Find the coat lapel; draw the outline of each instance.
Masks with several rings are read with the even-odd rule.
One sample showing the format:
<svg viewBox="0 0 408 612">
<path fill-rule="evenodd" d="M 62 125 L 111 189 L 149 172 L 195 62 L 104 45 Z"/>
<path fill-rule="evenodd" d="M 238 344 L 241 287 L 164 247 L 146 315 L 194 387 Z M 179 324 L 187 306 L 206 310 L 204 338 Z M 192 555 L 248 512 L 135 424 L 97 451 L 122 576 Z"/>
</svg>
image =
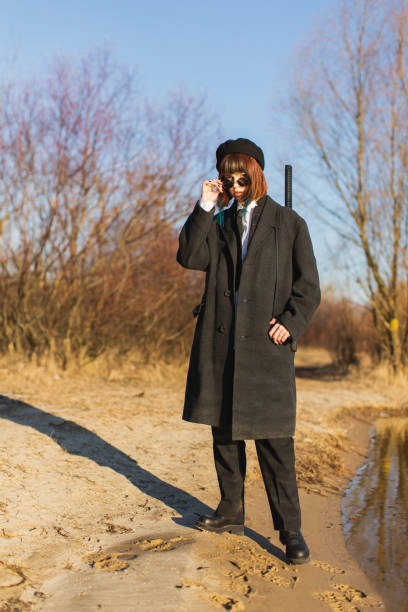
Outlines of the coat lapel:
<svg viewBox="0 0 408 612">
<path fill-rule="evenodd" d="M 280 221 L 279 206 L 269 195 L 259 200 L 258 205 L 254 210 L 251 225 L 250 236 L 245 261 L 254 254 L 266 239 L 271 236 L 272 228 L 279 227 Z M 229 209 L 225 211 L 224 224 L 220 229 L 229 249 L 235 268 L 239 252 L 238 250 L 237 237 L 235 226 L 235 217 L 237 205 L 235 200 L 233 204 Z"/>
<path fill-rule="evenodd" d="M 268 196 L 266 196 L 259 201 L 258 205 L 254 210 L 259 207 L 259 215 L 257 215 L 256 222 L 252 233 L 252 222 L 251 225 L 251 235 L 246 256 L 245 261 L 250 261 L 258 249 L 267 237 L 271 238 L 271 233 L 274 237 L 276 233 L 272 231 L 272 228 L 279 227 L 280 220 L 279 205 Z"/>
</svg>

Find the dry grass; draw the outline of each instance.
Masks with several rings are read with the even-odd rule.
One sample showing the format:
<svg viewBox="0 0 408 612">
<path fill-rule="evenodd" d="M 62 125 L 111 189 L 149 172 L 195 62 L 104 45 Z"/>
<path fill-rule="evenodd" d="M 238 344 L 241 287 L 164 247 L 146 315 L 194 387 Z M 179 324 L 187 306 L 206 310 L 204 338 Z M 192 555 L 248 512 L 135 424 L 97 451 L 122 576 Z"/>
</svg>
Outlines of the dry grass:
<svg viewBox="0 0 408 612">
<path fill-rule="evenodd" d="M 296 354 L 296 365 L 299 367 L 324 367 L 334 362 L 331 353 L 327 349 L 316 347 L 303 347 L 301 346 L 298 350 Z"/>
<path fill-rule="evenodd" d="M 342 489 L 342 477 L 345 471 L 343 459 L 341 455 L 341 451 L 345 451 L 344 443 L 345 439 L 344 435 L 338 434 L 326 433 L 314 439 L 296 439 L 296 468 L 299 487 L 324 495 L 328 493 L 339 493 Z"/>
<path fill-rule="evenodd" d="M 343 406 L 336 411 L 328 420 L 332 423 L 344 422 L 346 418 L 350 418 L 369 424 L 378 418 L 383 417 L 396 417 L 403 416 L 408 414 L 408 408 L 405 404 L 400 406 L 396 405 L 382 404 L 370 404 L 364 405 L 350 406 Z"/>
<path fill-rule="evenodd" d="M 49 357 L 39 360 L 29 360 L 24 356 L 14 352 L 0 358 L 0 373 L 5 376 L 14 373 L 26 380 L 31 381 L 78 377 L 90 379 L 102 379 L 106 381 L 125 382 L 130 381 L 158 385 L 170 383 L 184 383 L 188 365 L 186 361 L 168 363 L 162 359 L 147 364 L 136 350 L 125 355 L 119 355 L 115 352 L 108 352 L 85 365 L 78 366 L 72 363 L 65 371 L 61 369 L 53 358 Z"/>
<path fill-rule="evenodd" d="M 327 433 L 311 439 L 296 439 L 296 465 L 299 487 L 324 495 L 328 493 L 340 493 L 344 485 L 344 479 L 345 469 L 343 457 L 346 450 L 346 436 L 341 433 Z M 386 426 L 391 421 L 386 417 L 393 417 L 391 422 L 405 430 L 408 423 L 408 411 L 406 406 L 378 404 L 366 404 L 354 406 L 342 406 L 332 415 L 328 417 L 328 423 L 335 426 L 340 423 L 343 427 L 347 421 L 351 422 L 356 420 L 366 424 L 374 424 L 379 427 Z"/>
<path fill-rule="evenodd" d="M 408 431 L 408 417 L 407 415 L 399 417 L 384 417 L 376 420 L 374 423 L 377 432 L 382 433 L 387 430 L 392 430 L 393 435 L 402 436 L 406 436 Z"/>
<path fill-rule="evenodd" d="M 373 364 L 368 355 L 361 356 L 360 365 L 350 367 L 348 375 L 352 379 L 362 379 L 375 389 L 381 390 L 385 388 L 392 388 L 405 395 L 405 400 L 408 401 L 408 366 L 396 374 L 392 371 L 391 367 L 384 363 L 377 364 Z"/>
<path fill-rule="evenodd" d="M 66 370 L 62 370 L 51 356 L 43 357 L 39 360 L 29 360 L 22 354 L 12 351 L 0 357 L 0 373 L 13 372 L 21 374 L 29 379 L 36 379 L 40 376 L 49 376 L 99 378 L 109 381 L 125 382 L 129 380 L 150 383 L 158 385 L 169 382 L 180 382 L 184 383 L 188 365 L 188 361 L 177 357 L 171 362 L 159 359 L 152 359 L 148 364 L 139 351 L 135 349 L 125 354 L 120 354 L 116 351 L 109 351 L 92 361 L 79 366 L 72 362 Z M 341 378 L 345 381 L 361 382 L 370 386 L 373 390 L 393 392 L 398 400 L 399 405 L 403 399 L 408 405 L 408 369 L 396 375 L 386 365 L 382 364 L 373 366 L 365 354 L 360 361 L 360 365 L 350 367 L 347 371 L 341 372 Z M 296 355 L 296 367 L 301 368 L 310 368 L 314 370 L 313 377 L 318 380 L 320 369 L 323 373 L 328 366 L 336 367 L 328 350 L 315 347 L 301 347 Z"/>
</svg>

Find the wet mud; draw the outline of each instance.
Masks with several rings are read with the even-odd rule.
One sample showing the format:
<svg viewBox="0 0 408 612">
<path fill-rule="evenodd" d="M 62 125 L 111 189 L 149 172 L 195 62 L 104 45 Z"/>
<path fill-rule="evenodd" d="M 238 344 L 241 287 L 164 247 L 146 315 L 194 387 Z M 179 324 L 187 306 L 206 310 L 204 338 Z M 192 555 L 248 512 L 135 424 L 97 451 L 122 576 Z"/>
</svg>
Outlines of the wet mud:
<svg viewBox="0 0 408 612">
<path fill-rule="evenodd" d="M 408 418 L 379 418 L 372 430 L 366 459 L 345 491 L 342 503 L 342 517 L 347 548 L 358 562 L 383 598 L 390 612 L 408 612 Z"/>
</svg>

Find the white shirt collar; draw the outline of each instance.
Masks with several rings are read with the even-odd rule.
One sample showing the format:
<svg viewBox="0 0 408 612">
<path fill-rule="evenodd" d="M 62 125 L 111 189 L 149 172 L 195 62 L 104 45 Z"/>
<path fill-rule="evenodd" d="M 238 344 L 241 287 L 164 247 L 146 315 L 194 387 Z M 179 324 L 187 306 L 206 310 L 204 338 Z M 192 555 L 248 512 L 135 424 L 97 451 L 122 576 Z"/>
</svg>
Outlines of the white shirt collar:
<svg viewBox="0 0 408 612">
<path fill-rule="evenodd" d="M 251 209 L 258 205 L 256 200 L 252 200 L 248 205 L 247 209 Z M 232 199 L 228 206 L 222 208 L 219 210 L 227 210 L 232 207 L 233 203 L 234 203 L 234 199 Z M 239 204 L 238 203 L 237 210 L 240 210 L 244 206 Z"/>
<path fill-rule="evenodd" d="M 255 207 L 257 205 L 257 201 L 253 200 L 248 204 L 247 209 L 251 209 Z M 237 210 L 244 208 L 243 204 L 239 204 L 238 202 Z"/>
</svg>

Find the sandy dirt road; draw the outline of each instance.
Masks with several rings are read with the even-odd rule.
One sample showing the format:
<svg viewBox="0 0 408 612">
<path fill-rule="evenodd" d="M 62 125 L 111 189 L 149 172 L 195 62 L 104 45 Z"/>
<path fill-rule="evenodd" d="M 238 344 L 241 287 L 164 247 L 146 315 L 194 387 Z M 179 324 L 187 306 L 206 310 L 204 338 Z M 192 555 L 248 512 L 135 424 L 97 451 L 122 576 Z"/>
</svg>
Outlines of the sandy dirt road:
<svg viewBox="0 0 408 612">
<path fill-rule="evenodd" d="M 0 423 L 0 611 L 65 611 L 70 612 L 104 610 L 112 612 L 154 611 L 249 610 L 334 610 L 350 612 L 365 608 L 384 609 L 382 601 L 345 548 L 340 519 L 340 494 L 352 471 L 363 459 L 367 438 L 367 407 L 375 406 L 379 414 L 395 404 L 395 398 L 386 388 L 382 394 L 363 381 L 338 379 L 325 364 L 305 361 L 298 357 L 298 423 L 296 441 L 299 479 L 303 517 L 303 532 L 311 548 L 312 561 L 304 567 L 288 566 L 273 528 L 252 442 L 247 444 L 248 453 L 246 531 L 243 537 L 203 533 L 192 529 L 197 515 L 215 508 L 218 499 L 209 428 L 180 421 L 184 390 L 183 376 L 152 376 L 148 379 L 121 380 L 50 374 L 45 371 L 20 368 L 1 370 Z"/>
</svg>

